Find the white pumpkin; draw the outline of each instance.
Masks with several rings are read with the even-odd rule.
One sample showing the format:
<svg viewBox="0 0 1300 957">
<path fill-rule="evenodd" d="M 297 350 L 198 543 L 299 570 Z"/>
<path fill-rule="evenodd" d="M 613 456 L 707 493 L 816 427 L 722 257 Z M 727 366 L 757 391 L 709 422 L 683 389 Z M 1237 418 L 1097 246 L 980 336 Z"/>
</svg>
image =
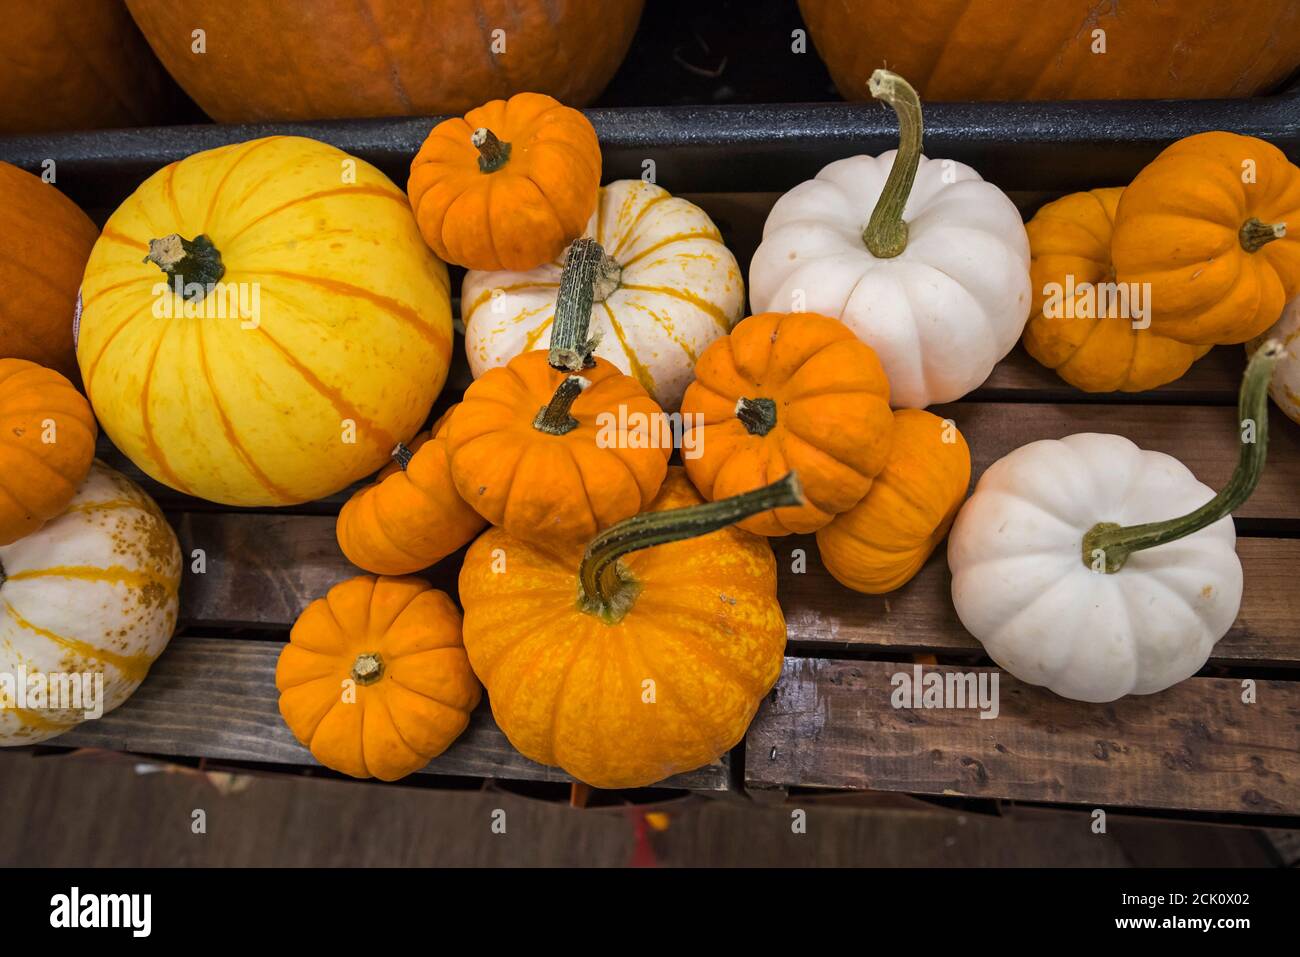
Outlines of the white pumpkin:
<svg viewBox="0 0 1300 957">
<path fill-rule="evenodd" d="M 1274 373 L 1270 389 L 1273 400 L 1285 415 L 1294 422 L 1300 423 L 1300 296 L 1289 302 L 1278 321 L 1260 337 L 1246 345 L 1247 354 L 1252 354 L 1264 340 L 1277 339 L 1287 350 L 1287 355 L 1281 359 Z"/>
<path fill-rule="evenodd" d="M 176 537 L 154 502 L 138 486 L 97 460 L 66 511 L 36 532 L 0 550 L 0 696 L 7 703 L 29 706 L 0 708 L 0 746 L 27 745 L 50 739 L 82 722 L 85 710 L 52 709 L 48 705 L 68 703 L 35 698 L 33 675 L 102 674 L 102 709 L 107 714 L 132 694 L 172 636 L 177 619 L 181 556 Z M 15 701 L 25 683 L 25 698 Z M 80 704 L 93 707 L 84 697 Z"/>
<path fill-rule="evenodd" d="M 914 91 L 899 76 L 878 70 L 871 80 L 872 93 L 894 105 L 900 120 L 901 149 L 876 156 L 857 156 L 832 162 L 815 177 L 781 196 L 770 213 L 748 273 L 753 311 L 812 311 L 839 318 L 876 351 L 890 380 L 892 406 L 917 408 L 957 399 L 978 387 L 1021 337 L 1031 307 L 1029 243 L 1021 216 L 1008 197 L 967 165 L 948 160 L 930 160 L 920 154 L 922 114 Z M 897 229 L 904 246 L 882 242 Z"/>
<path fill-rule="evenodd" d="M 665 410 L 676 411 L 700 353 L 713 340 L 728 333 L 744 310 L 744 286 L 738 265 L 709 216 L 698 207 L 656 185 L 639 180 L 621 180 L 601 188 L 599 204 L 583 235 L 597 239 L 613 262 L 607 282 L 599 283 L 589 331 L 600 339 L 595 353 L 636 378 Z M 468 272 L 463 284 L 461 302 L 467 356 L 474 377 L 524 352 L 548 347 L 564 255 L 555 261 L 526 272 Z"/>
<path fill-rule="evenodd" d="M 953 525 L 948 546 L 953 602 L 960 619 L 998 665 L 1025 682 L 1045 686 L 1063 697 L 1102 703 L 1125 695 L 1156 693 L 1195 674 L 1237 617 L 1244 580 L 1230 514 L 1254 489 L 1267 447 L 1267 381 L 1281 347 L 1272 342 L 1251 361 L 1243 388 L 1242 419 L 1255 421 L 1254 442 L 1243 441 L 1238 471 L 1219 495 L 1197 480 L 1180 461 L 1163 453 L 1143 450 L 1122 436 L 1088 433 L 1030 443 L 1001 458 L 984 473 Z"/>
</svg>

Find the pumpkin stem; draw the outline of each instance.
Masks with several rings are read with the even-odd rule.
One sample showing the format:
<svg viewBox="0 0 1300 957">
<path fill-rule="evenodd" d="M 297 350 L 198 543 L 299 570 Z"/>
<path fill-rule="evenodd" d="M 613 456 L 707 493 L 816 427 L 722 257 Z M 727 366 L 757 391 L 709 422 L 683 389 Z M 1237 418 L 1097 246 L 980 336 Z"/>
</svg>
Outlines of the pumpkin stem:
<svg viewBox="0 0 1300 957">
<path fill-rule="evenodd" d="M 775 427 L 777 419 L 777 410 L 776 403 L 771 398 L 761 398 L 751 399 L 742 397 L 736 403 L 735 414 L 750 434 L 764 436 Z"/>
<path fill-rule="evenodd" d="M 618 621 L 632 606 L 641 586 L 620 567 L 620 558 L 634 551 L 708 534 L 769 509 L 802 505 L 805 500 L 796 474 L 791 472 L 774 483 L 745 493 L 711 502 L 672 510 L 644 512 L 614 524 L 593 538 L 587 546 L 579 570 L 579 606 L 585 612 L 598 615 L 611 624 Z"/>
<path fill-rule="evenodd" d="M 598 282 L 608 282 L 609 273 L 605 261 L 613 262 L 595 239 L 579 238 L 568 247 L 560 280 L 549 348 L 549 363 L 557 370 L 575 372 L 595 365 L 593 354 L 597 339 L 586 337 Z"/>
<path fill-rule="evenodd" d="M 206 235 L 199 235 L 192 241 L 186 240 L 178 234 L 172 234 L 160 239 L 151 239 L 149 245 L 149 254 L 141 261 L 157 265 L 165 275 L 174 280 L 179 294 L 187 301 L 198 302 L 204 298 L 212 286 L 221 279 L 225 271 L 220 253 Z"/>
<path fill-rule="evenodd" d="M 1186 515 L 1163 521 L 1125 527 L 1113 522 L 1099 522 L 1085 534 L 1082 544 L 1082 561 L 1091 569 L 1111 574 L 1120 571 L 1131 553 L 1177 540 L 1204 528 L 1229 515 L 1246 501 L 1257 486 L 1266 460 L 1268 443 L 1268 390 L 1274 367 L 1285 354 L 1281 341 L 1269 339 L 1255 352 L 1247 367 L 1240 392 L 1238 411 L 1242 430 L 1242 442 L 1238 463 L 1228 483 L 1206 504 Z"/>
<path fill-rule="evenodd" d="M 367 685 L 372 684 L 380 679 L 384 671 L 384 665 L 381 655 L 376 652 L 361 653 L 356 659 L 350 675 L 359 685 Z"/>
<path fill-rule="evenodd" d="M 1286 223 L 1266 224 L 1255 218 L 1251 217 L 1242 226 L 1239 232 L 1240 245 L 1248 252 L 1254 253 L 1268 243 L 1286 236 Z"/>
<path fill-rule="evenodd" d="M 479 152 L 479 167 L 482 173 L 491 173 L 496 171 L 506 164 L 510 157 L 511 151 L 511 143 L 500 141 L 490 129 L 484 128 L 477 128 L 471 136 L 471 142 Z"/>
<path fill-rule="evenodd" d="M 561 436 L 571 431 L 580 424 L 570 413 L 570 408 L 578 396 L 591 384 L 589 380 L 577 375 L 569 375 L 560 383 L 548 404 L 540 409 L 533 422 L 534 428 L 552 435 Z"/>
<path fill-rule="evenodd" d="M 908 239 L 908 227 L 902 216 L 914 182 L 922 150 L 923 126 L 921 103 L 916 92 L 904 78 L 887 70 L 878 69 L 873 72 L 868 84 L 872 97 L 886 101 L 894 110 L 899 120 L 899 146 L 887 179 L 863 233 L 863 241 L 874 257 L 893 258 L 904 252 Z"/>
<path fill-rule="evenodd" d="M 401 470 L 405 471 L 409 466 L 414 454 L 410 448 L 403 443 L 399 442 L 394 448 L 391 453 L 391 457 L 398 465 Z"/>
</svg>

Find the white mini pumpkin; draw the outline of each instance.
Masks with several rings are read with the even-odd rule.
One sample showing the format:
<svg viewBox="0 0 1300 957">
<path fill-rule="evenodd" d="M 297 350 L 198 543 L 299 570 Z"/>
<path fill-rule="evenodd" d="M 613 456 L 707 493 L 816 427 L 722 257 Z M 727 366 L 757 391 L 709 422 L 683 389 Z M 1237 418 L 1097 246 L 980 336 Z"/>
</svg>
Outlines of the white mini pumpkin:
<svg viewBox="0 0 1300 957">
<path fill-rule="evenodd" d="M 181 558 L 177 538 L 154 502 L 138 486 L 97 460 L 66 511 L 36 532 L 0 550 L 0 675 L 7 676 L 7 688 L 0 687 L 0 698 L 17 693 L 23 672 L 30 695 L 33 675 L 102 673 L 102 708 L 106 714 L 133 694 L 172 636 L 177 619 Z M 65 732 L 85 719 L 83 710 L 0 707 L 0 746 L 31 745 Z"/>
<path fill-rule="evenodd" d="M 599 204 L 584 235 L 598 240 L 612 261 L 605 280 L 598 284 L 589 331 L 600 339 L 595 353 L 636 378 L 665 410 L 675 411 L 692 376 L 696 358 L 711 341 L 728 333 L 744 310 L 744 286 L 738 265 L 709 216 L 702 209 L 654 184 L 638 180 L 620 180 L 601 188 Z M 461 306 L 468 362 L 475 377 L 526 351 L 547 349 L 564 255 L 555 261 L 526 272 L 468 272 L 462 287 Z"/>
<path fill-rule="evenodd" d="M 1287 352 L 1275 369 L 1270 389 L 1273 400 L 1284 414 L 1294 422 L 1300 423 L 1300 296 L 1289 302 L 1278 321 L 1260 337 L 1246 345 L 1247 354 L 1252 354 L 1265 340 L 1272 339 L 1280 341 Z"/>
<path fill-rule="evenodd" d="M 900 120 L 901 149 L 876 156 L 855 156 L 830 163 L 815 177 L 780 197 L 769 215 L 748 273 L 753 312 L 811 311 L 839 318 L 877 352 L 889 378 L 893 406 L 919 408 L 957 399 L 979 386 L 1020 337 L 1031 309 L 1029 243 L 1021 216 L 1008 196 L 969 167 L 951 160 L 931 160 L 921 155 L 921 112 L 915 92 L 899 77 L 879 69 L 871 80 L 872 93 L 894 105 Z M 900 244 L 876 243 L 898 230 Z"/>
</svg>

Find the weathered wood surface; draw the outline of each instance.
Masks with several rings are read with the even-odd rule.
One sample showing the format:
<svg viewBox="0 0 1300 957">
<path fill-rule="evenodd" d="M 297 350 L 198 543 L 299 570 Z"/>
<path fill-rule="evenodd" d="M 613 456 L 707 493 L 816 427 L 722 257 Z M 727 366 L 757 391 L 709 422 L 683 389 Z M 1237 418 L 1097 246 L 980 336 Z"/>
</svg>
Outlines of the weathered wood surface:
<svg viewBox="0 0 1300 957">
<path fill-rule="evenodd" d="M 285 764 L 315 764 L 309 752 L 294 739 L 278 712 L 274 672 L 282 643 L 269 641 L 183 637 L 175 639 L 155 664 L 147 680 L 125 704 L 99 720 L 89 721 L 50 743 L 64 746 L 87 747 L 171 756 L 194 756 Z M 518 753 L 495 724 L 485 700 L 461 738 L 419 773 L 564 782 L 570 780 L 562 771 L 534 763 Z M 717 791 L 729 789 L 729 771 L 726 760 L 667 780 L 664 787 Z"/>
<path fill-rule="evenodd" d="M 1073 702 L 1000 673 L 1000 713 L 996 719 L 982 719 L 976 710 L 910 710 L 891 707 L 891 676 L 911 665 L 789 658 L 776 689 L 761 708 L 746 737 L 745 776 L 747 786 L 867 789 L 1090 805 L 1276 814 L 1300 814 L 1300 683 L 1258 680 L 1256 703 L 1243 704 L 1241 680 L 1193 678 L 1157 695 L 1126 698 L 1104 706 Z"/>
</svg>

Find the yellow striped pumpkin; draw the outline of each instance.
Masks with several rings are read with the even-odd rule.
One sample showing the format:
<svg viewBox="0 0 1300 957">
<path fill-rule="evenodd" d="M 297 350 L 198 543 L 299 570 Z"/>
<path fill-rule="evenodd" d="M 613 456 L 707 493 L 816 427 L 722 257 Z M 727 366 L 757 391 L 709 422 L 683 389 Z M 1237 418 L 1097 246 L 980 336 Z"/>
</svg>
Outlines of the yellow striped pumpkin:
<svg viewBox="0 0 1300 957">
<path fill-rule="evenodd" d="M 77 353 L 88 395 L 106 435 L 148 475 L 179 491 L 231 505 L 284 505 L 328 495 L 381 468 L 396 444 L 416 434 L 445 380 L 452 339 L 447 271 L 422 241 L 404 193 L 375 168 L 324 143 L 279 135 L 194 154 L 152 175 L 110 218 L 86 265 Z"/>
<path fill-rule="evenodd" d="M 67 698 L 38 698 L 37 685 L 92 688 L 97 680 L 74 679 L 73 675 L 102 675 L 102 697 L 96 697 L 106 714 L 132 695 L 172 636 L 177 619 L 181 556 L 175 535 L 154 502 L 137 485 L 97 460 L 64 514 L 12 545 L 0 547 L 0 705 L 0 747 L 32 744 L 54 737 L 79 724 L 95 702 L 83 696 L 71 709 Z"/>
<path fill-rule="evenodd" d="M 738 265 L 709 216 L 698 207 L 656 185 L 639 180 L 621 180 L 600 189 L 600 201 L 584 235 L 595 238 L 608 253 L 607 268 L 598 284 L 589 330 L 600 339 L 595 353 L 635 378 L 666 411 L 677 411 L 698 356 L 711 341 L 727 333 L 742 314 L 745 300 L 743 280 Z M 468 272 L 461 290 L 467 358 L 475 377 L 525 352 L 548 347 L 564 254 L 554 261 L 525 272 Z"/>
</svg>

